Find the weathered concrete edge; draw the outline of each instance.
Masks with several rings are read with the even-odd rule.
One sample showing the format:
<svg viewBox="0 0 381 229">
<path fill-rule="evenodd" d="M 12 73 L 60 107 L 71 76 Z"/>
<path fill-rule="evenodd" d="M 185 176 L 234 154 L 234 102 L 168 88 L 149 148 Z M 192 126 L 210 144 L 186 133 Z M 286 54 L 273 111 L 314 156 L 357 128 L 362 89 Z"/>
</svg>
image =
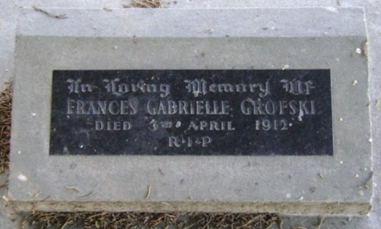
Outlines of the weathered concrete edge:
<svg viewBox="0 0 381 229">
<path fill-rule="evenodd" d="M 333 36 L 337 34 L 352 36 L 363 36 L 365 29 L 363 8 L 342 8 L 338 9 L 327 7 L 314 7 L 312 8 L 262 8 L 202 9 L 115 9 L 108 11 L 97 9 L 49 9 L 52 13 L 63 14 L 67 18 L 59 19 L 50 17 L 33 9 L 27 8 L 20 10 L 20 19 L 16 34 L 54 36 L 93 37 L 136 37 L 160 37 L 164 36 L 175 37 L 189 36 L 194 37 L 208 37 L 232 35 L 232 30 L 236 36 L 263 37 L 285 37 L 302 36 L 306 37 L 327 36 Z M 315 26 L 311 27 L 312 21 L 320 21 Z M 139 20 L 139 26 L 135 25 Z"/>
<path fill-rule="evenodd" d="M 371 203 L 357 203 L 349 202 L 345 203 L 335 202 L 304 202 L 302 201 L 294 203 L 286 202 L 227 202 L 205 201 L 158 201 L 160 202 L 147 200 L 128 202 L 96 202 L 86 201 L 60 202 L 48 200 L 44 201 L 25 202 L 19 201 L 10 201 L 10 207 L 16 211 L 44 211 L 67 212 L 70 208 L 73 212 L 88 211 L 92 212 L 99 211 L 106 209 L 110 212 L 199 212 L 223 212 L 256 213 L 263 212 L 293 215 L 324 215 L 353 216 L 365 215 L 371 210 Z"/>
</svg>

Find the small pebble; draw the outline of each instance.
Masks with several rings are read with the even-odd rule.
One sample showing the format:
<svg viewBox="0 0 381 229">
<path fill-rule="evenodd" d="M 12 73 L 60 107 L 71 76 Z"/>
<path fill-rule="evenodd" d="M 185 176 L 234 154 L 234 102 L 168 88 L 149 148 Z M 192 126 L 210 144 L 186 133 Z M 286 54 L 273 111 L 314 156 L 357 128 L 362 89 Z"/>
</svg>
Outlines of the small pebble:
<svg viewBox="0 0 381 229">
<path fill-rule="evenodd" d="M 357 174 L 354 176 L 357 178 L 360 176 Z"/>
<path fill-rule="evenodd" d="M 343 161 L 340 161 L 340 164 L 343 164 Z"/>
<path fill-rule="evenodd" d="M 356 48 L 356 50 L 355 50 L 357 54 L 361 54 L 362 53 L 360 48 Z"/>
<path fill-rule="evenodd" d="M 282 68 L 282 70 L 284 70 L 289 68 L 289 65 L 287 64 L 283 66 L 285 67 Z"/>
<path fill-rule="evenodd" d="M 359 82 L 357 80 L 353 80 L 352 84 L 353 86 L 357 84 Z"/>
<path fill-rule="evenodd" d="M 18 177 L 18 180 L 23 181 L 27 181 L 27 177 L 22 174 L 18 175 L 17 179 Z"/>
<path fill-rule="evenodd" d="M 9 202 L 9 199 L 5 196 L 1 197 L 7 202 Z"/>
</svg>

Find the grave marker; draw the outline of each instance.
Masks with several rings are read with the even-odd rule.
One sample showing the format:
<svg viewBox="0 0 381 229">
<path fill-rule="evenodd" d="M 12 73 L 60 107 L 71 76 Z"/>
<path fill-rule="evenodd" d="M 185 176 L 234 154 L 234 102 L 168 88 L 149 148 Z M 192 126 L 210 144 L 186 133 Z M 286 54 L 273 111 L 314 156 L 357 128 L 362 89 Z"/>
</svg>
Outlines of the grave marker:
<svg viewBox="0 0 381 229">
<path fill-rule="evenodd" d="M 330 74 L 330 70 L 107 70 L 88 71 L 53 71 L 50 155 L 329 155 L 333 155 Z"/>
<path fill-rule="evenodd" d="M 23 9 L 18 28 L 16 48 L 16 73 L 13 106 L 9 198 L 16 210 L 82 211 L 192 211 L 275 212 L 287 214 L 331 215 L 363 215 L 368 213 L 373 192 L 372 184 L 367 59 L 365 49 L 367 39 L 362 10 L 349 8 L 343 9 L 318 8 L 314 9 L 214 9 L 207 10 L 129 9 L 108 11 L 96 10 L 65 10 L 66 19 L 51 18 L 33 10 Z"/>
</svg>

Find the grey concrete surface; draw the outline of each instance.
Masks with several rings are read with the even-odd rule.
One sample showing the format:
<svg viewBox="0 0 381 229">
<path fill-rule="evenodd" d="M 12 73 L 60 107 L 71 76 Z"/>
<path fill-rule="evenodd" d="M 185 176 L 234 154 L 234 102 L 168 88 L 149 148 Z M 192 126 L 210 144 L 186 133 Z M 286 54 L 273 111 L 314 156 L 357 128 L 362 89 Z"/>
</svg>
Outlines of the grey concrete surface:
<svg viewBox="0 0 381 229">
<path fill-rule="evenodd" d="M 0 31 L 2 31 L 0 37 L 0 84 L 0 88 L 3 88 L 4 83 L 10 79 L 14 74 L 14 57 L 13 59 L 14 54 L 15 42 L 14 43 L 15 37 L 14 32 L 16 28 L 16 22 L 18 13 L 15 5 L 12 0 L 5 0 L 0 2 Z"/>
<path fill-rule="evenodd" d="M 370 214 L 365 217 L 341 218 L 343 217 L 326 217 L 321 228 L 346 228 L 350 229 L 359 228 L 381 228 L 380 193 L 380 188 L 376 185 L 381 183 L 380 175 L 381 173 L 381 131 L 380 127 L 381 121 L 380 110 L 381 105 L 378 107 L 378 101 L 381 97 L 381 92 L 379 89 L 381 86 L 381 67 L 379 64 L 381 61 L 381 25 L 381 18 L 380 14 L 381 2 L 373 0 L 366 1 L 362 0 L 302 1 L 294 0 L 279 2 L 281 1 L 257 1 L 252 3 L 247 1 L 240 0 L 227 2 L 218 0 L 212 1 L 186 1 L 178 0 L 176 4 L 168 4 L 168 7 L 206 8 L 221 7 L 253 7 L 257 8 L 268 7 L 306 7 L 323 6 L 330 7 L 331 9 L 343 7 L 365 7 L 366 19 L 369 38 L 369 62 L 371 107 L 372 121 L 373 163 L 375 194 L 373 200 L 373 208 Z M 1 1 L 0 16 L 0 25 L 4 32 L 0 34 L 1 46 L 1 57 L 5 60 L 0 62 L 1 69 L 8 69 L 9 73 L 4 74 L 0 74 L 2 82 L 13 75 L 13 52 L 16 20 L 18 13 L 17 7 L 29 7 L 34 4 L 41 7 L 64 8 L 96 8 L 111 7 L 120 8 L 120 3 L 129 3 L 122 1 L 98 1 L 96 4 L 91 1 L 44 1 L 17 1 L 16 4 L 9 0 Z M 290 228 L 299 226 L 303 226 L 307 228 L 317 228 L 317 217 L 292 217 L 284 216 L 284 228 Z M 17 228 L 17 223 L 13 222 L 11 209 L 2 207 L 1 209 L 0 228 L 10 229 Z M 1 200 L 1 206 L 4 206 L 5 201 Z M 2 189 L 2 193 L 7 193 Z"/>
</svg>

